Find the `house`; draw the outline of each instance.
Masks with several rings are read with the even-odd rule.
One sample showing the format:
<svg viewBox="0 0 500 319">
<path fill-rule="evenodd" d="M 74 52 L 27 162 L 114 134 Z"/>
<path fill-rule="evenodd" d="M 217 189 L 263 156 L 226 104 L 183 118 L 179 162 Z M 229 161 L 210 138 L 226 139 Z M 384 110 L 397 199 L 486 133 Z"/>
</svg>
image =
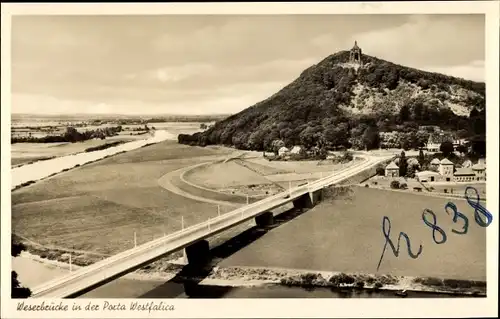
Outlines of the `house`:
<svg viewBox="0 0 500 319">
<path fill-rule="evenodd" d="M 476 180 L 480 181 L 481 180 L 486 180 L 486 165 L 481 161 L 479 161 L 479 162 L 471 167 L 471 169 L 473 172 L 476 178 Z"/>
<path fill-rule="evenodd" d="M 385 169 L 385 176 L 388 177 L 399 177 L 399 167 L 394 163 L 396 162 L 391 162 Z"/>
<path fill-rule="evenodd" d="M 440 148 L 440 146 L 443 142 L 448 141 L 453 143 L 453 137 L 448 133 L 440 132 L 442 133 L 435 134 L 431 134 L 426 145 L 426 150 L 430 152 L 439 152 Z"/>
<path fill-rule="evenodd" d="M 453 177 L 454 165 L 451 161 L 446 158 L 445 158 L 441 160 L 439 167 L 439 172 L 442 176 L 445 181 L 451 181 Z"/>
<path fill-rule="evenodd" d="M 425 147 L 428 152 L 439 152 L 440 146 L 440 144 L 436 143 L 427 143 L 426 147 Z"/>
<path fill-rule="evenodd" d="M 301 152 L 302 148 L 303 147 L 297 146 L 295 146 L 290 150 L 290 154 L 299 154 Z"/>
<path fill-rule="evenodd" d="M 278 154 L 279 156 L 283 156 L 287 155 L 290 151 L 287 147 L 284 146 L 282 147 L 278 150 Z"/>
<path fill-rule="evenodd" d="M 421 182 L 433 182 L 438 181 L 442 178 L 441 177 L 440 173 L 432 171 L 423 171 L 415 173 L 415 175 L 416 179 Z"/>
<path fill-rule="evenodd" d="M 438 158 L 434 158 L 430 163 L 431 168 L 435 169 L 437 170 L 440 164 L 440 160 Z"/>
<path fill-rule="evenodd" d="M 471 182 L 475 180 L 476 178 L 474 171 L 469 167 L 463 167 L 461 168 L 457 168 L 456 172 L 454 174 L 454 180 L 457 182 Z"/>
</svg>

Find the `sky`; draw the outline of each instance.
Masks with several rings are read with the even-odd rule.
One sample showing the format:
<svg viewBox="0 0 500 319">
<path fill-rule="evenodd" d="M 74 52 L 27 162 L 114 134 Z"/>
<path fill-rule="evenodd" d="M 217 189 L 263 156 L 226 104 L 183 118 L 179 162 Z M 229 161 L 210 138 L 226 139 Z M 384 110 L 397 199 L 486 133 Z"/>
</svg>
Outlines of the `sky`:
<svg viewBox="0 0 500 319">
<path fill-rule="evenodd" d="M 225 114 L 238 112 L 270 96 L 298 77 L 303 70 L 337 51 L 350 49 L 356 39 L 364 53 L 403 65 L 478 81 L 485 81 L 485 15 L 182 15 L 127 16 L 16 16 L 12 18 L 12 83 L 12 113 L 68 114 L 79 113 L 157 114 Z"/>
</svg>

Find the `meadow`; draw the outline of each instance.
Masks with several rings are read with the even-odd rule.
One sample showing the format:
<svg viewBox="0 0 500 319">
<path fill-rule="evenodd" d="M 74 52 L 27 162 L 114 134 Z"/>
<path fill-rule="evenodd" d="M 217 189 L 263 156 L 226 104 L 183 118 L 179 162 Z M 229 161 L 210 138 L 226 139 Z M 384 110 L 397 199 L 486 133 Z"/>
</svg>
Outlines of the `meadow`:
<svg viewBox="0 0 500 319">
<path fill-rule="evenodd" d="M 216 155 L 225 156 L 229 153 L 228 149 L 213 147 L 200 148 L 180 145 L 173 141 L 166 141 L 120 154 L 61 173 L 31 185 L 12 192 L 12 232 L 42 245 L 93 252 L 104 254 L 112 254 L 134 247 L 134 233 L 136 233 L 137 245 L 180 229 L 182 215 L 185 227 L 205 220 L 210 216 L 217 216 L 217 205 L 195 201 L 167 191 L 158 184 L 158 179 L 168 172 L 206 161 L 206 157 L 212 158 Z"/>
<path fill-rule="evenodd" d="M 449 199 L 354 186 L 350 194 L 336 199 L 327 199 L 312 209 L 290 221 L 271 230 L 264 236 L 238 251 L 220 263 L 220 267 L 240 266 L 289 268 L 319 271 L 329 271 L 389 274 L 397 276 L 417 276 L 475 280 L 486 280 L 486 229 L 478 226 L 474 220 L 474 211 L 465 200 L 456 199 L 452 200 L 461 212 L 469 218 L 469 226 L 467 235 L 453 234 L 452 229 L 461 230 L 462 222 L 453 223 L 452 217 L 443 210 Z M 389 236 L 397 248 L 399 231 L 406 233 L 410 239 L 410 245 L 413 253 L 418 252 L 419 244 L 423 247 L 421 255 L 416 259 L 410 259 L 405 239 L 401 237 L 400 254 L 397 258 L 388 244 L 378 273 L 377 266 L 384 247 L 385 240 L 382 230 L 382 221 L 384 216 L 389 217 L 391 222 L 391 232 Z M 446 232 L 447 240 L 444 244 L 436 244 L 433 240 L 433 232 L 422 220 L 422 213 L 425 208 L 431 209 L 437 215 L 437 224 Z M 441 241 L 441 235 L 436 232 L 436 239 Z"/>
</svg>

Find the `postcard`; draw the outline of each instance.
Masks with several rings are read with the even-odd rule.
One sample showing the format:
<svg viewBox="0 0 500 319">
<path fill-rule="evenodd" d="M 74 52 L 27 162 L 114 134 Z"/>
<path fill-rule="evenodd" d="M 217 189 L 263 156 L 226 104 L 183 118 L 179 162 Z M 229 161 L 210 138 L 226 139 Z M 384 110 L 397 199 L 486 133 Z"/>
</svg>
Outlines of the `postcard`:
<svg viewBox="0 0 500 319">
<path fill-rule="evenodd" d="M 2 4 L 2 318 L 218 318 L 481 317 L 498 316 L 498 208 L 499 2 L 449 2 L 307 3 Z"/>
</svg>

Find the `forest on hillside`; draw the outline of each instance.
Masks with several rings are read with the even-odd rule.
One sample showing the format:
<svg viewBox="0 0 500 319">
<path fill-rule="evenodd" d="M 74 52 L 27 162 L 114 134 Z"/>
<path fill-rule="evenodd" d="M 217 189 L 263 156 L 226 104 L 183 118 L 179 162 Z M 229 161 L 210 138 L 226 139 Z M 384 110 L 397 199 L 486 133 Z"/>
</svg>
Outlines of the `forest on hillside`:
<svg viewBox="0 0 500 319">
<path fill-rule="evenodd" d="M 206 131 L 188 135 L 181 134 L 178 139 L 179 143 L 203 146 L 213 144 L 231 145 L 239 149 L 258 150 L 272 150 L 275 141 L 280 140 L 287 146 L 302 145 L 308 148 L 315 147 L 331 149 L 340 147 L 366 149 L 378 148 L 380 143 L 379 132 L 396 131 L 405 133 L 407 146 L 414 149 L 427 141 L 428 135 L 419 130 L 419 126 L 435 125 L 445 130 L 454 132 L 477 143 L 483 143 L 485 139 L 485 84 L 401 66 L 367 55 L 362 56 L 365 66 L 356 72 L 353 68 L 343 67 L 342 63 L 348 62 L 349 51 L 342 51 L 328 57 L 319 63 L 303 71 L 297 79 L 269 98 L 217 123 Z M 388 95 L 397 90 L 402 84 L 417 86 L 427 94 L 415 96 L 401 96 L 399 110 L 387 106 L 394 101 L 383 101 L 368 114 L 357 114 L 349 111 L 354 85 L 362 85 L 369 88 L 375 94 Z M 461 103 L 471 110 L 469 116 L 459 116 L 449 108 L 443 107 L 441 102 L 452 98 L 454 103 Z M 455 97 L 451 97 L 452 86 L 473 92 L 457 102 Z"/>
</svg>

